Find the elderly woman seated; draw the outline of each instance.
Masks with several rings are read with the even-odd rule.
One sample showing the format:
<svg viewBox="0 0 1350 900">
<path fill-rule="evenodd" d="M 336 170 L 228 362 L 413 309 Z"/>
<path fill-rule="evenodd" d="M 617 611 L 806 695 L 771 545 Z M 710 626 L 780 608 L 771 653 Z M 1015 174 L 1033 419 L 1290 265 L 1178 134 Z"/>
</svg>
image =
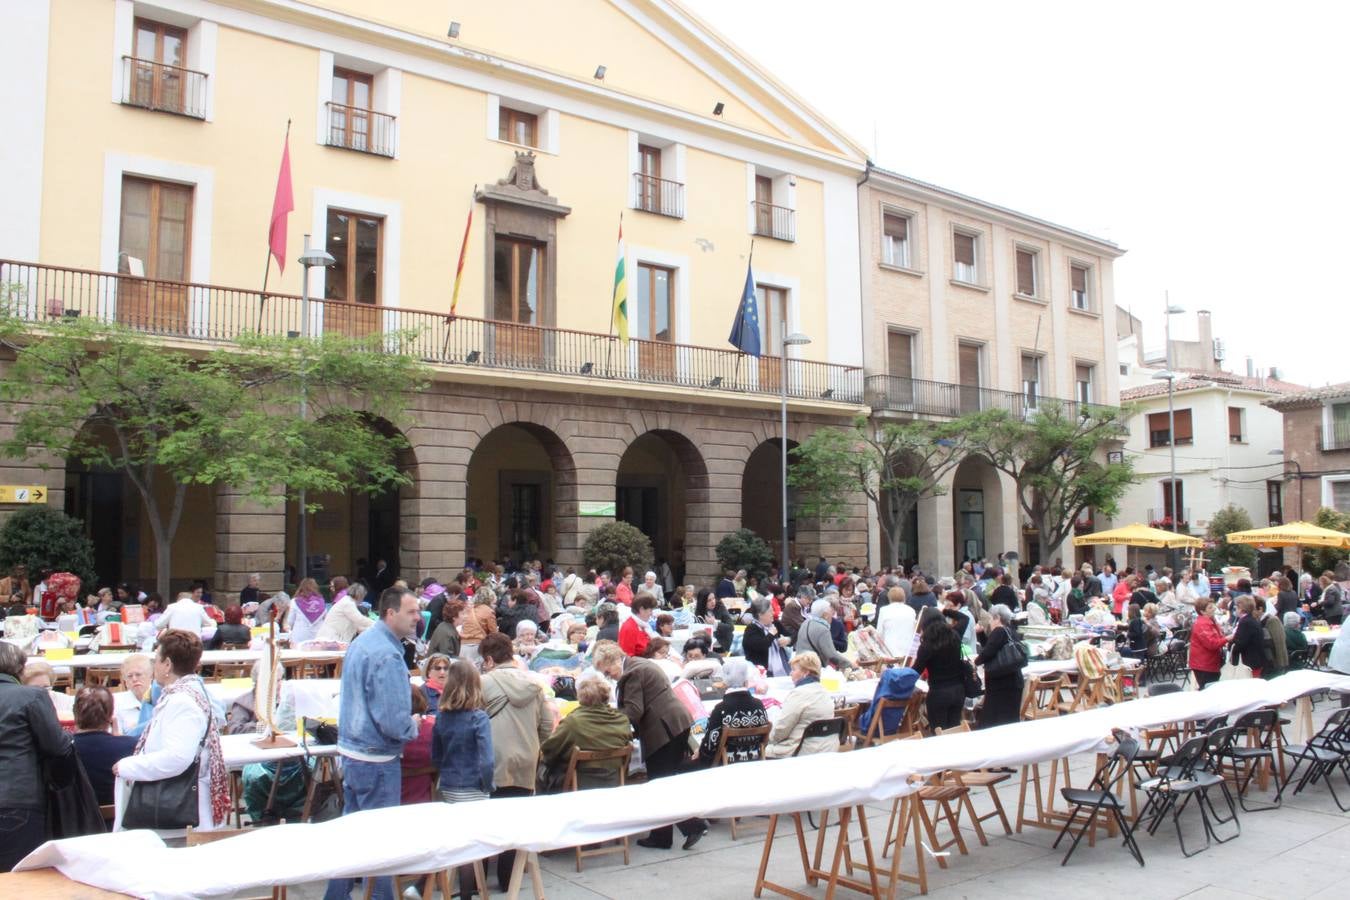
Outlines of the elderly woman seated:
<svg viewBox="0 0 1350 900">
<path fill-rule="evenodd" d="M 74 744 L 99 804 L 110 805 L 114 803 L 114 781 L 112 769 L 116 763 L 134 752 L 137 738 L 112 733 L 114 721 L 114 696 L 103 686 L 82 687 L 74 700 L 74 717 L 77 730 L 74 739 Z"/>
<path fill-rule="evenodd" d="M 679 657 L 671 653 L 669 641 L 662 637 L 654 637 L 649 642 L 642 655 L 656 663 L 664 670 L 669 678 L 673 681 L 681 676 L 683 671 L 683 662 Z"/>
<path fill-rule="evenodd" d="M 709 714 L 707 726 L 698 751 L 696 763 L 700 766 L 709 766 L 714 762 L 724 729 L 760 727 L 770 724 L 763 702 L 749 692 L 750 665 L 744 658 L 734 657 L 727 660 L 722 668 L 722 678 L 725 683 L 725 696 Z M 728 762 L 737 762 L 754 758 L 759 741 L 754 738 L 730 738 L 726 749 Z"/>
<path fill-rule="evenodd" d="M 721 673 L 722 663 L 712 652 L 712 642 L 706 633 L 697 633 L 688 638 L 683 646 L 684 665 L 682 673 L 684 678 L 695 679 L 716 677 Z"/>
<path fill-rule="evenodd" d="M 540 745 L 541 780 L 538 787 L 541 792 L 556 791 L 562 788 L 573 749 L 593 751 L 620 749 L 629 745 L 632 739 L 632 726 L 626 714 L 610 705 L 610 686 L 604 678 L 593 675 L 580 678 L 576 687 L 579 706 L 563 719 L 550 736 Z M 617 786 L 618 771 L 613 762 L 597 762 L 577 767 L 579 786 L 583 788 Z"/>
<path fill-rule="evenodd" d="M 1309 646 L 1308 641 L 1302 631 L 1302 618 L 1298 611 L 1288 611 L 1282 617 L 1284 628 L 1287 649 L 1291 663 L 1290 668 L 1303 668 L 1306 664 L 1300 661 L 1296 664 L 1292 656 L 1297 652 L 1307 650 Z"/>
<path fill-rule="evenodd" d="M 539 629 L 537 624 L 527 619 L 517 622 L 515 629 L 515 639 L 513 643 L 514 654 L 527 665 L 538 653 L 542 646 L 539 640 Z"/>
<path fill-rule="evenodd" d="M 801 753 L 833 752 L 839 748 L 836 737 L 813 738 L 802 743 L 803 734 L 808 726 L 814 722 L 833 717 L 835 712 L 833 700 L 820 683 L 821 661 L 816 653 L 808 651 L 795 655 L 790 663 L 790 676 L 795 686 L 783 702 L 782 710 L 770 734 L 765 754 L 767 758 L 780 758 L 792 756 L 801 743 Z"/>
</svg>

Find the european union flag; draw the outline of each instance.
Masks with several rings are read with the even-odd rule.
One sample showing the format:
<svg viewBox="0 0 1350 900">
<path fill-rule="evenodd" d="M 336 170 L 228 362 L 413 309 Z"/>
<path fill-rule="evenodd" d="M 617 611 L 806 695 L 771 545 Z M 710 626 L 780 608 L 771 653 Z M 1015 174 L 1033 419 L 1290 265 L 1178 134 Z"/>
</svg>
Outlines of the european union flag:
<svg viewBox="0 0 1350 900">
<path fill-rule="evenodd" d="M 761 342 L 756 293 L 752 267 L 748 264 L 746 279 L 741 299 L 729 338 L 730 343 L 744 353 L 757 357 L 761 357 Z"/>
</svg>

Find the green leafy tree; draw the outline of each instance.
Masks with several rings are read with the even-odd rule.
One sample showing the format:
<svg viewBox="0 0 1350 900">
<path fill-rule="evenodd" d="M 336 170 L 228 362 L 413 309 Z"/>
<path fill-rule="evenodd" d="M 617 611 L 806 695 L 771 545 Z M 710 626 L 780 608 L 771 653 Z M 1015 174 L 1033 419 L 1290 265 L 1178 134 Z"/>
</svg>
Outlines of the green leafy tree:
<svg viewBox="0 0 1350 900">
<path fill-rule="evenodd" d="M 1347 551 L 1330 548 L 1303 548 L 1303 570 L 1318 576 L 1324 571 L 1335 571 L 1337 564 L 1347 560 Z M 1343 532 L 1350 532 L 1350 513 L 1342 513 L 1330 507 L 1320 507 L 1314 517 L 1312 523 L 1322 527 Z"/>
<path fill-rule="evenodd" d="M 1209 551 L 1210 560 L 1209 571 L 1218 571 L 1227 566 L 1239 566 L 1254 570 L 1257 562 L 1257 552 L 1253 546 L 1240 544 L 1229 544 L 1226 540 L 1226 535 L 1233 532 L 1253 529 L 1253 523 L 1247 511 L 1230 503 L 1216 512 L 1211 518 L 1206 533 L 1207 540 L 1214 543 L 1213 549 Z"/>
<path fill-rule="evenodd" d="M 898 561 L 903 524 L 918 502 L 925 497 L 940 495 L 946 491 L 941 483 L 969 452 L 970 420 L 963 418 L 945 422 L 925 421 L 877 424 L 860 416 L 846 429 L 826 428 L 818 430 L 793 450 L 794 462 L 789 468 L 789 483 L 797 489 L 799 514 L 841 521 L 852 496 L 860 493 L 867 497 L 880 524 L 891 561 Z"/>
<path fill-rule="evenodd" d="M 333 335 L 300 340 L 254 335 L 203 352 L 188 352 L 121 325 L 79 317 L 39 327 L 0 310 L 0 343 L 16 357 L 0 381 L 0 402 L 8 406 L 16 424 L 12 435 L 0 445 L 2 455 L 20 458 L 43 451 L 93 468 L 125 474 L 140 496 L 155 543 L 157 591 L 169 595 L 171 547 L 183 515 L 186 486 L 228 484 L 254 499 L 274 503 L 306 491 L 309 495 L 355 489 L 376 493 L 410 482 L 397 466 L 397 452 L 406 442 L 369 426 L 362 409 L 402 410 L 402 395 L 421 386 L 426 370 L 412 355 L 397 352 L 411 334 L 391 334 L 356 340 Z"/>
<path fill-rule="evenodd" d="M 651 541 L 641 530 L 626 522 L 616 521 L 600 524 L 591 531 L 583 545 L 582 554 L 585 565 L 599 572 L 610 571 L 617 578 L 624 568 L 630 566 L 637 572 L 643 572 L 652 565 L 654 554 Z"/>
<path fill-rule="evenodd" d="M 974 415 L 969 436 L 974 452 L 1015 481 L 1019 510 L 1039 533 L 1043 554 L 1061 545 L 1073 532 L 1074 522 L 1084 510 L 1091 508 L 1106 516 L 1114 515 L 1119 500 L 1134 478 L 1129 461 L 1117 464 L 1102 463 L 1097 458 L 1105 443 L 1121 438 L 1121 412 L 1114 408 L 1071 405 L 1043 398 L 1035 412 L 1020 416 L 999 408 Z"/>
<path fill-rule="evenodd" d="M 25 566 L 34 584 L 43 571 L 67 571 L 80 578 L 87 593 L 96 583 L 93 545 L 86 535 L 82 521 L 67 516 L 64 512 L 44 506 L 33 505 L 22 508 L 9 517 L 0 530 L 0 572 L 7 574 L 16 564 Z"/>
<path fill-rule="evenodd" d="M 715 552 L 720 565 L 725 569 L 736 570 L 744 569 L 748 574 L 761 578 L 766 577 L 773 565 L 773 552 L 769 545 L 751 529 L 741 528 L 726 535 L 718 544 Z"/>
</svg>

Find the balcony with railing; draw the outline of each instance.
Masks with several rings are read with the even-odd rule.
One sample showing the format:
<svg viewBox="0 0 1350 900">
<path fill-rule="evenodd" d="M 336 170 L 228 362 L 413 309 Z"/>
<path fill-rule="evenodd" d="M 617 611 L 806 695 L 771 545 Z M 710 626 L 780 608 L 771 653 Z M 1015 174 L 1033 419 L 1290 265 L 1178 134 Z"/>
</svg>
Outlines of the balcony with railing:
<svg viewBox="0 0 1350 900">
<path fill-rule="evenodd" d="M 285 335 L 336 333 L 348 336 L 391 335 L 385 349 L 461 370 L 528 373 L 577 378 L 596 384 L 645 384 L 680 388 L 687 396 L 712 402 L 728 393 L 778 396 L 784 387 L 784 361 L 777 357 L 749 357 L 735 350 L 635 339 L 624 343 L 612 335 L 504 322 L 429 311 L 310 299 L 307 311 L 302 297 L 204 284 L 164 281 L 128 275 L 0 260 L 0 300 L 8 312 L 42 326 L 65 317 L 90 317 L 164 337 L 191 341 L 226 342 L 250 333 Z M 786 393 L 794 399 L 861 405 L 863 397 L 862 369 L 817 361 L 788 359 Z M 412 334 L 407 340 L 394 340 L 396 331 Z"/>
<path fill-rule="evenodd" d="M 1175 523 L 1175 529 L 1170 508 L 1150 508 L 1148 512 L 1149 526 L 1164 530 L 1185 533 L 1189 532 L 1191 517 L 1191 511 L 1189 507 L 1181 506 L 1180 522 Z"/>
<path fill-rule="evenodd" d="M 1343 451 L 1350 450 L 1350 422 L 1340 421 L 1333 421 L 1320 430 L 1319 439 L 1319 449 L 1324 452 L 1333 451 Z"/>
<path fill-rule="evenodd" d="M 1084 404 L 1076 400 L 1060 399 L 965 385 L 888 375 L 870 375 L 865 377 L 865 401 L 875 412 L 892 413 L 954 418 L 983 410 L 1003 409 L 1020 418 L 1032 416 L 1039 410 L 1055 405 L 1076 418 L 1084 407 L 1097 412 L 1110 412 L 1118 421 L 1122 421 L 1119 408 L 1098 404 Z"/>
<path fill-rule="evenodd" d="M 795 240 L 795 210 L 760 201 L 752 201 L 754 220 L 754 234 L 790 242 Z"/>
<path fill-rule="evenodd" d="M 330 101 L 326 103 L 329 125 L 325 142 L 329 146 L 391 158 L 395 157 L 397 121 L 395 116 L 360 107 L 355 107 Z"/>
<path fill-rule="evenodd" d="M 638 172 L 633 174 L 635 193 L 635 208 L 645 212 L 681 219 L 684 217 L 684 185 L 680 182 L 664 179 Z"/>
<path fill-rule="evenodd" d="M 206 101 L 207 73 L 139 58 L 123 56 L 122 96 L 121 101 L 124 105 L 200 119 L 206 118 Z"/>
</svg>

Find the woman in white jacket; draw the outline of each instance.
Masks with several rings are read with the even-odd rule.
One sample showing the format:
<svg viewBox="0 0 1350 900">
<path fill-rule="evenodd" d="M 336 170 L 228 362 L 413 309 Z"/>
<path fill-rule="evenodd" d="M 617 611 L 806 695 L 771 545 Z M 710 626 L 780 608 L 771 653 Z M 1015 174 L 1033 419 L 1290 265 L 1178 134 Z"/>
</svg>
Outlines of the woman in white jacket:
<svg viewBox="0 0 1350 900">
<path fill-rule="evenodd" d="M 154 676 L 163 689 L 150 721 L 140 738 L 134 754 L 121 760 L 114 767 L 116 816 L 113 830 L 123 830 L 122 822 L 133 783 L 159 781 L 182 774 L 196 758 L 198 762 L 198 822 L 194 829 L 204 831 L 218 829 L 227 823 L 230 805 L 228 782 L 218 732 L 205 686 L 196 672 L 202 653 L 202 645 L 198 635 L 182 630 L 168 630 L 162 634 L 154 664 Z M 160 833 L 170 835 L 182 833 L 171 830 Z"/>
<path fill-rule="evenodd" d="M 365 596 L 365 587 L 359 583 L 351 586 L 343 597 L 333 604 L 323 619 L 315 640 L 348 644 L 358 635 L 373 625 L 374 621 L 361 613 L 357 605 Z"/>
</svg>

